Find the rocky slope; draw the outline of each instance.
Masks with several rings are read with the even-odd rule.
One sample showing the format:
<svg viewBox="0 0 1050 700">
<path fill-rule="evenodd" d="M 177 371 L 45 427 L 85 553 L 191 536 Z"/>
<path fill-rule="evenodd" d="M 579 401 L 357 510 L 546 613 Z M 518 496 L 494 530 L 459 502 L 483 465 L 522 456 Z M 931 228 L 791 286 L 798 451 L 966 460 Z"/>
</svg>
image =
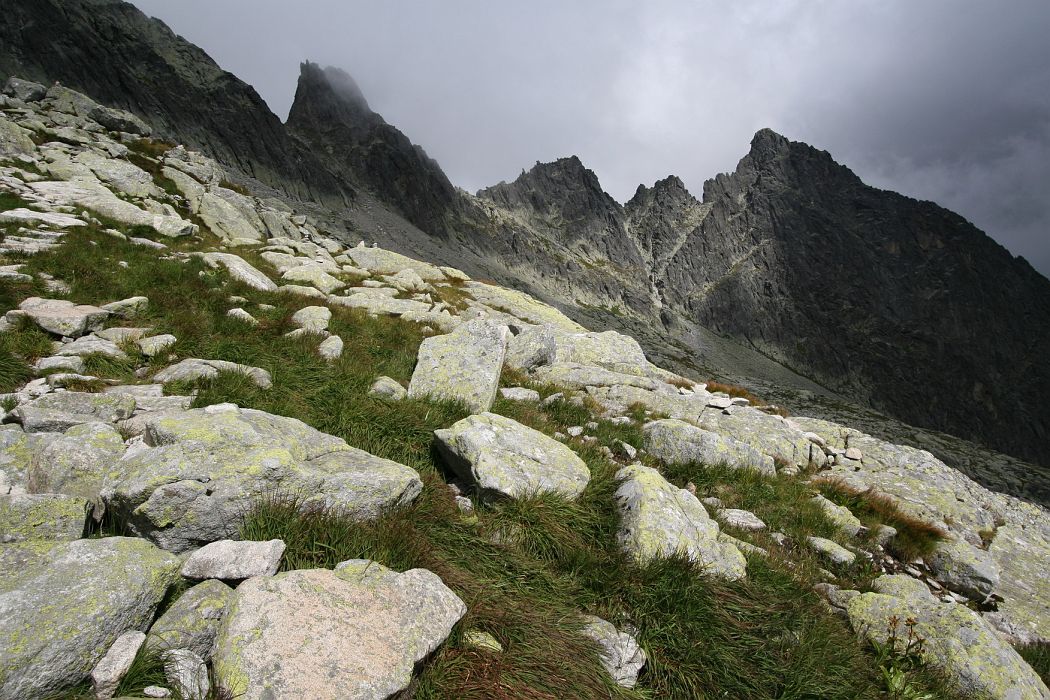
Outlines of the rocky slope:
<svg viewBox="0 0 1050 700">
<path fill-rule="evenodd" d="M 0 35 L 0 77 L 15 75 L 49 84 L 56 81 L 90 95 L 106 104 L 125 108 L 147 119 L 162 137 L 208 151 L 247 175 L 301 197 L 315 199 L 334 205 L 343 203 L 353 190 L 343 179 L 325 168 L 310 150 L 299 146 L 253 88 L 221 68 L 199 48 L 178 36 L 160 21 L 149 18 L 131 4 L 117 0 L 14 0 L 5 3 Z"/>
<path fill-rule="evenodd" d="M 552 307 L 516 290 L 476 281 L 459 270 L 362 244 L 350 248 L 296 215 L 227 188 L 224 167 L 199 153 L 151 142 L 76 113 L 102 114 L 87 96 L 13 80 L 0 101 L 0 302 L 0 378 L 9 388 L 0 406 L 0 700 L 164 693 L 142 681 L 156 678 L 185 698 L 581 697 L 766 697 L 784 692 L 844 699 L 881 697 L 885 672 L 916 694 L 932 688 L 945 697 L 1050 699 L 1050 690 L 1016 648 L 1050 643 L 1050 590 L 1042 580 L 1050 559 L 1050 514 L 1043 508 L 988 490 L 929 454 L 804 414 L 787 417 L 657 367 L 629 335 L 590 331 Z M 864 647 L 909 634 L 923 641 L 908 651 L 941 676 L 924 678 L 901 649 L 879 658 Z M 111 109 L 103 118 L 134 126 L 133 116 Z"/>
</svg>

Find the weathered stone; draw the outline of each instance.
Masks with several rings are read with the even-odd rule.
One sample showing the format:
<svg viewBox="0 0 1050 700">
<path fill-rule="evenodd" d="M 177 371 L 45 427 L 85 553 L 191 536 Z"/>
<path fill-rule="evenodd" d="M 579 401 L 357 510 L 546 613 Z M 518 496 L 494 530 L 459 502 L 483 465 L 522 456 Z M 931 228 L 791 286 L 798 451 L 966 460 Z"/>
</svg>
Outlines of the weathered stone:
<svg viewBox="0 0 1050 700">
<path fill-rule="evenodd" d="M 543 492 L 557 493 L 569 498 L 577 498 L 591 478 L 586 463 L 564 444 L 509 418 L 490 413 L 483 413 L 462 419 L 449 428 L 434 431 L 437 444 L 449 465 L 458 475 L 474 484 L 484 498 L 499 497 L 520 498 Z"/>
<path fill-rule="evenodd" d="M 206 660 L 210 659 L 218 630 L 233 594 L 233 589 L 221 581 L 213 579 L 204 581 L 187 590 L 172 605 L 150 628 L 146 643 L 147 649 L 159 650 L 178 649 L 187 649 Z"/>
<path fill-rule="evenodd" d="M 48 89 L 42 84 L 22 79 L 12 76 L 7 81 L 3 90 L 4 94 L 14 97 L 25 102 L 35 102 L 44 99 Z"/>
<path fill-rule="evenodd" d="M 846 565 L 851 564 L 856 560 L 856 555 L 835 542 L 829 539 L 813 536 L 806 537 L 808 546 L 814 551 L 836 565 Z"/>
<path fill-rule="evenodd" d="M 114 343 L 91 334 L 83 336 L 72 342 L 66 344 L 55 353 L 59 356 L 75 356 L 82 357 L 92 355 L 101 355 L 115 359 L 127 359 L 127 355 Z"/>
<path fill-rule="evenodd" d="M 993 698 L 999 700 L 1016 700 L 1031 698 L 1050 698 L 1050 691 L 1014 649 L 1003 640 L 974 612 L 961 604 L 940 602 L 932 596 L 924 584 L 908 577 L 899 575 L 879 577 L 873 586 L 877 592 L 860 594 L 848 602 L 847 609 L 852 626 L 871 641 L 886 644 L 890 636 L 892 618 L 902 621 L 911 619 L 915 621 L 914 632 L 924 640 L 921 654 L 928 665 L 944 674 L 951 688 L 963 697 Z M 907 638 L 907 632 L 898 626 L 898 644 L 903 644 Z"/>
<path fill-rule="evenodd" d="M 201 579 L 243 580 L 255 576 L 270 576 L 277 572 L 286 545 L 280 538 L 264 542 L 225 540 L 213 542 L 192 553 L 183 565 L 182 574 L 187 579 Z"/>
<path fill-rule="evenodd" d="M 624 385 L 637 387 L 651 391 L 671 391 L 670 387 L 650 378 L 618 372 L 600 367 L 575 363 L 556 363 L 536 368 L 533 373 L 533 379 L 538 382 L 560 385 L 572 389 L 585 389 L 589 387 L 604 387 Z"/>
<path fill-rule="evenodd" d="M 226 311 L 226 316 L 243 322 L 253 326 L 257 326 L 259 321 L 243 308 L 233 308 Z"/>
<path fill-rule="evenodd" d="M 807 438 L 802 431 L 790 425 L 778 416 L 771 415 L 750 407 L 737 407 L 729 414 L 719 409 L 705 408 L 697 421 L 700 427 L 747 444 L 764 454 L 804 469 L 810 466 L 821 467 L 827 462 L 824 452 Z"/>
<path fill-rule="evenodd" d="M 374 396 L 378 396 L 394 400 L 401 400 L 407 396 L 407 391 L 402 385 L 392 378 L 384 376 L 380 376 L 375 381 L 370 388 L 368 394 Z"/>
<path fill-rule="evenodd" d="M 145 416 L 144 444 L 121 460 L 122 478 L 102 495 L 111 510 L 127 520 L 130 530 L 170 550 L 179 552 L 232 536 L 242 513 L 258 498 L 275 491 L 304 494 L 301 504 L 304 509 L 325 505 L 363 520 L 376 517 L 382 511 L 412 502 L 423 486 L 418 474 L 408 467 L 350 447 L 343 440 L 318 431 L 297 420 L 225 404 L 181 412 Z"/>
<path fill-rule="evenodd" d="M 149 301 L 147 297 L 143 296 L 136 296 L 103 305 L 101 308 L 120 318 L 132 318 L 145 312 L 149 306 Z"/>
<path fill-rule="evenodd" d="M 611 623 L 595 616 L 585 616 L 585 625 L 581 631 L 584 636 L 593 640 L 599 647 L 599 658 L 603 666 L 618 685 L 628 688 L 636 686 L 638 674 L 646 662 L 646 655 L 632 635 L 619 631 Z"/>
<path fill-rule="evenodd" d="M 96 331 L 93 335 L 118 344 L 128 342 L 136 341 L 152 333 L 153 329 L 149 328 L 121 327 L 113 327 Z"/>
<path fill-rule="evenodd" d="M 717 517 L 725 526 L 748 531 L 758 531 L 766 528 L 766 524 L 752 512 L 746 510 L 734 509 L 722 509 L 717 513 Z"/>
<path fill-rule="evenodd" d="M 419 568 L 398 574 L 374 562 L 352 564 L 333 571 L 319 569 L 291 571 L 274 576 L 249 579 L 238 587 L 220 631 L 213 662 L 216 673 L 241 700 L 262 700 L 266 698 L 310 698 L 314 700 L 381 700 L 395 695 L 410 685 L 414 668 L 446 639 L 454 624 L 466 613 L 466 605 L 432 573 Z"/>
<path fill-rule="evenodd" d="M 989 553 L 957 537 L 949 537 L 937 543 L 936 548 L 925 560 L 931 570 L 946 587 L 981 602 L 998 587 L 1000 579 L 999 567 Z"/>
<path fill-rule="evenodd" d="M 505 356 L 509 332 L 508 327 L 484 321 L 472 321 L 458 327 L 452 333 L 425 339 L 420 345 L 417 362 L 408 390 L 408 396 L 412 398 L 428 396 L 435 399 L 461 400 L 472 412 L 488 411 L 495 398 Z"/>
<path fill-rule="evenodd" d="M 143 356 L 150 357 L 154 357 L 166 352 L 178 341 L 174 335 L 168 334 L 140 338 L 136 343 Z"/>
<path fill-rule="evenodd" d="M 88 507 L 88 500 L 59 494 L 5 494 L 0 491 L 0 543 L 5 543 L 30 540 L 77 540 L 85 535 Z"/>
<path fill-rule="evenodd" d="M 506 387 L 499 390 L 502 397 L 509 400 L 520 401 L 530 401 L 537 402 L 541 399 L 538 391 L 520 387 Z"/>
<path fill-rule="evenodd" d="M 846 507 L 837 505 L 823 496 L 818 494 L 811 499 L 812 502 L 819 506 L 829 520 L 841 530 L 850 536 L 856 536 L 860 531 L 863 526 L 860 520 Z"/>
<path fill-rule="evenodd" d="M 129 202 L 122 200 L 101 183 L 78 179 L 74 181 L 46 181 L 29 183 L 29 187 L 39 196 L 55 207 L 68 206 L 85 208 L 128 226 L 147 226 L 168 237 L 177 237 L 195 234 L 199 230 L 196 225 L 183 219 L 171 210 L 163 214 L 148 212 Z"/>
<path fill-rule="evenodd" d="M 95 694 L 96 700 L 107 700 L 113 697 L 119 684 L 130 668 L 139 649 L 145 640 L 146 635 L 139 631 L 135 630 L 126 632 L 117 638 L 105 655 L 95 666 L 91 672 L 92 687 Z"/>
<path fill-rule="evenodd" d="M 272 380 L 269 372 L 263 369 L 221 360 L 209 360 L 194 358 L 188 358 L 162 370 L 153 376 L 154 382 L 165 383 L 176 381 L 187 381 L 210 380 L 218 377 L 221 372 L 237 373 L 247 376 L 261 388 L 266 389 L 272 387 Z"/>
<path fill-rule="evenodd" d="M 214 191 L 206 191 L 200 197 L 197 206 L 197 214 L 210 230 L 218 236 L 229 241 L 245 240 L 250 241 L 261 241 L 265 239 L 265 232 L 255 225 L 249 217 L 236 206 Z M 221 255 L 211 253 L 207 255 Z"/>
<path fill-rule="evenodd" d="M 225 268 L 232 278 L 260 291 L 275 291 L 278 287 L 270 278 L 240 257 L 229 253 L 213 253 L 198 254 L 209 267 L 216 268 L 220 266 Z"/>
<path fill-rule="evenodd" d="M 327 272 L 319 265 L 313 264 L 294 267 L 285 272 L 281 279 L 290 282 L 302 282 L 313 286 L 325 294 L 330 294 L 346 286 L 346 283 L 336 278 Z"/>
<path fill-rule="evenodd" d="M 35 458 L 28 474 L 29 490 L 38 493 L 59 493 L 95 501 L 106 484 L 119 475 L 119 461 L 125 450 L 123 438 L 111 424 L 99 422 L 77 424 L 68 429 L 65 434 L 51 441 Z"/>
<path fill-rule="evenodd" d="M 86 226 L 85 222 L 74 216 L 55 212 L 42 212 L 21 208 L 0 212 L 0 223 L 8 224 L 41 225 L 63 229 L 75 227 Z"/>
<path fill-rule="evenodd" d="M 329 296 L 327 299 L 329 303 L 352 308 L 359 308 L 375 316 L 380 315 L 402 317 L 409 314 L 426 314 L 430 312 L 431 304 L 405 299 L 395 299 L 384 294 L 379 290 L 369 290 L 364 292 L 356 293 L 346 296 Z"/>
<path fill-rule="evenodd" d="M 394 252 L 378 248 L 368 248 L 356 247 L 345 251 L 359 268 L 363 268 L 376 275 L 394 275 L 406 269 L 412 269 L 425 281 L 439 281 L 445 278 L 444 273 L 437 267 L 428 263 L 412 259 Z"/>
<path fill-rule="evenodd" d="M 465 632 L 463 636 L 463 645 L 467 648 L 497 653 L 503 653 L 503 647 L 495 637 L 490 633 L 474 629 Z"/>
<path fill-rule="evenodd" d="M 113 423 L 130 417 L 136 406 L 135 399 L 131 396 L 64 391 L 45 395 L 18 406 L 8 416 L 22 425 L 26 432 L 63 432 L 72 427 L 81 423 L 102 422 Z"/>
<path fill-rule="evenodd" d="M 99 307 L 88 305 L 78 305 L 66 300 L 46 299 L 31 297 L 20 303 L 19 308 L 34 322 L 44 330 L 65 337 L 76 338 L 100 329 L 110 314 Z"/>
<path fill-rule="evenodd" d="M 282 285 L 275 290 L 281 293 L 318 299 L 323 301 L 328 299 L 328 296 L 316 288 L 299 285 Z"/>
<path fill-rule="evenodd" d="M 317 349 L 320 356 L 324 359 L 331 362 L 340 358 L 343 352 L 344 347 L 344 343 L 341 337 L 337 335 L 331 335 L 319 344 Z"/>
<path fill-rule="evenodd" d="M 84 150 L 72 158 L 72 163 L 83 165 L 87 168 L 101 181 L 117 191 L 135 198 L 143 198 L 160 196 L 164 193 L 154 184 L 152 176 L 144 170 L 136 165 L 121 158 L 110 158 L 90 150 Z"/>
<path fill-rule="evenodd" d="M 1050 561 L 1050 531 L 1043 528 L 1006 525 L 997 529 L 988 552 L 1001 572 L 997 593 L 1004 598 L 995 613 L 986 613 L 986 619 L 1004 634 L 1020 643 L 1050 643 L 1050 587 L 1046 582 L 1046 562 Z"/>
<path fill-rule="evenodd" d="M 41 373 L 52 370 L 65 370 L 76 373 L 82 373 L 86 370 L 84 361 L 81 357 L 73 356 L 52 356 L 39 359 L 34 367 L 36 372 Z"/>
<path fill-rule="evenodd" d="M 539 301 L 533 297 L 520 291 L 500 286 L 473 281 L 468 281 L 463 287 L 474 299 L 490 309 L 498 309 L 506 312 L 516 318 L 533 325 L 548 325 L 555 329 L 570 332 L 581 332 L 587 330 L 570 319 L 563 313 L 554 307 Z"/>
<path fill-rule="evenodd" d="M 123 110 L 96 105 L 87 116 L 109 130 L 134 134 L 144 136 L 149 136 L 152 130 L 145 122 L 135 115 Z"/>
<path fill-rule="evenodd" d="M 171 649 L 163 652 L 165 678 L 170 686 L 174 688 L 183 700 L 205 700 L 210 690 L 210 680 L 204 660 L 198 655 L 188 649 Z"/>
<path fill-rule="evenodd" d="M 332 316 L 331 310 L 323 306 L 308 306 L 300 309 L 293 314 L 291 318 L 292 322 L 301 328 L 311 332 L 319 332 L 327 330 Z"/>
<path fill-rule="evenodd" d="M 670 464 L 698 463 L 713 466 L 722 464 L 734 468 L 753 469 L 768 475 L 775 475 L 774 460 L 748 445 L 689 424 L 681 420 L 665 419 L 648 423 L 643 428 L 645 439 L 644 446 L 647 452 Z"/>
<path fill-rule="evenodd" d="M 623 468 L 616 475 L 622 482 L 615 495 L 621 512 L 621 525 L 617 536 L 620 544 L 629 555 L 644 563 L 655 558 L 680 554 L 698 562 L 709 575 L 732 580 L 743 578 L 746 573 L 746 559 L 735 546 L 718 542 L 719 526 L 709 516 L 695 495 L 684 489 L 678 489 L 668 482 L 654 469 L 639 464 Z"/>
<path fill-rule="evenodd" d="M 179 559 L 140 539 L 114 537 L 50 543 L 32 542 L 0 545 L 0 650 L 0 697 L 16 700 L 28 700 L 60 694 L 84 679 L 117 639 L 127 631 L 145 629 L 169 585 L 178 578 Z"/>
</svg>

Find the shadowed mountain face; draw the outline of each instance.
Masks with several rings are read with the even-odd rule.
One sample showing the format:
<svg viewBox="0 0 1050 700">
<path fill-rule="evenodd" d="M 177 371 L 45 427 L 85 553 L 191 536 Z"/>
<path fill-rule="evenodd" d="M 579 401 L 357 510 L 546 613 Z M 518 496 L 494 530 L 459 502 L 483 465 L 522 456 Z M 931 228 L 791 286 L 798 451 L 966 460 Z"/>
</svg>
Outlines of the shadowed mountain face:
<svg viewBox="0 0 1050 700">
<path fill-rule="evenodd" d="M 58 81 L 109 105 L 122 107 L 143 116 L 162 136 L 207 151 L 246 174 L 297 196 L 339 205 L 353 192 L 308 150 L 299 146 L 253 88 L 219 67 L 204 51 L 173 33 L 167 26 L 120 0 L 4 0 L 0 32 L 0 80 L 13 75 L 47 84 Z"/>
<path fill-rule="evenodd" d="M 670 259 L 657 281 L 666 305 L 716 331 L 746 342 L 765 354 L 847 396 L 856 397 L 909 422 L 957 434 L 1042 463 L 1050 463 L 1050 407 L 1044 399 L 1050 389 L 1050 282 L 958 215 L 937 206 L 864 185 L 850 170 L 834 162 L 829 154 L 765 130 L 758 133 L 734 174 L 721 175 L 705 183 L 703 206 L 709 209 L 699 226 L 661 252 Z"/>
<path fill-rule="evenodd" d="M 415 225 L 435 235 L 447 236 L 449 217 L 458 200 L 456 190 L 440 168 L 423 150 L 372 110 L 350 75 L 336 68 L 326 68 L 308 62 L 301 64 L 301 74 L 287 124 L 289 130 L 311 146 L 315 153 L 334 169 L 346 173 L 380 200 L 396 209 Z"/>
<path fill-rule="evenodd" d="M 371 109 L 352 78 L 340 70 L 304 63 L 287 127 L 272 114 L 252 88 L 217 66 L 204 52 L 120 0 L 9 0 L 0 29 L 0 77 L 14 75 L 45 82 L 58 80 L 107 103 L 137 111 L 163 134 L 209 152 L 228 165 L 304 200 L 325 204 L 333 232 L 343 225 L 411 252 L 424 245 L 444 261 L 534 293 L 592 321 L 642 332 L 651 348 L 708 357 L 706 347 L 682 345 L 685 337 L 714 345 L 728 338 L 846 397 L 918 425 L 949 432 L 1043 464 L 1050 464 L 1050 368 L 1050 283 L 962 218 L 931 203 L 868 187 L 828 154 L 765 130 L 758 133 L 735 171 L 707 181 L 700 201 L 674 175 L 638 191 L 624 206 L 613 200 L 576 156 L 535 166 L 521 176 L 470 195 L 454 187 L 435 161 Z"/>
</svg>

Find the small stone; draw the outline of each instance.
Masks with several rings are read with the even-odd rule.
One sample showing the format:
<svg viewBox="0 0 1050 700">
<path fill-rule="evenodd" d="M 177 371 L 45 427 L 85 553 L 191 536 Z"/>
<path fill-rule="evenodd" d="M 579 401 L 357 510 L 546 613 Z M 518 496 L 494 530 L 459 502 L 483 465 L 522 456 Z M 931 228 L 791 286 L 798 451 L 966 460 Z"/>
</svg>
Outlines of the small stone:
<svg viewBox="0 0 1050 700">
<path fill-rule="evenodd" d="M 124 633 L 117 638 L 106 654 L 95 666 L 91 673 L 92 685 L 97 700 L 108 700 L 113 697 L 120 682 L 130 668 L 139 649 L 145 640 L 146 635 L 138 630 Z"/>
<path fill-rule="evenodd" d="M 241 580 L 257 576 L 271 576 L 277 572 L 285 547 L 283 540 L 276 539 L 264 542 L 223 540 L 210 543 L 191 554 L 182 567 L 182 575 L 187 578 L 199 579 Z"/>
<path fill-rule="evenodd" d="M 407 395 L 407 391 L 402 385 L 392 378 L 385 376 L 380 376 L 375 381 L 369 390 L 368 395 L 381 397 L 393 400 L 403 400 Z"/>
<path fill-rule="evenodd" d="M 834 564 L 843 565 L 851 564 L 856 560 L 856 555 L 833 541 L 825 538 L 809 536 L 807 542 L 810 548 Z"/>
<path fill-rule="evenodd" d="M 474 512 L 474 506 L 472 501 L 467 496 L 457 495 L 454 498 L 457 506 L 462 513 L 471 514 Z"/>
<path fill-rule="evenodd" d="M 710 496 L 700 499 L 702 503 L 706 506 L 711 508 L 715 510 L 719 510 L 725 507 L 721 499 L 717 497 Z"/>
<path fill-rule="evenodd" d="M 746 510 L 734 509 L 724 509 L 718 512 L 717 517 L 726 526 L 748 531 L 758 531 L 766 528 L 766 524 L 752 512 Z"/>
<path fill-rule="evenodd" d="M 146 311 L 149 305 L 149 301 L 147 297 L 141 296 L 137 296 L 103 305 L 101 308 L 120 318 L 131 318 Z"/>
<path fill-rule="evenodd" d="M 506 387 L 500 389 L 500 393 L 503 398 L 516 401 L 540 401 L 540 394 L 536 390 L 519 387 Z"/>
<path fill-rule="evenodd" d="M 177 342 L 177 338 L 173 335 L 169 334 L 164 334 L 140 339 L 137 343 L 141 353 L 147 357 L 152 357 L 157 356 L 168 350 Z"/>
<path fill-rule="evenodd" d="M 464 634 L 463 641 L 464 646 L 471 649 L 501 653 L 503 652 L 503 647 L 494 636 L 489 633 L 483 631 L 471 629 Z"/>
<path fill-rule="evenodd" d="M 258 320 L 254 318 L 251 314 L 242 308 L 237 307 L 227 311 L 226 316 L 239 320 L 254 326 L 258 324 Z"/>
<path fill-rule="evenodd" d="M 149 698 L 166 698 L 171 697 L 172 694 L 170 690 L 166 688 L 158 686 L 148 686 L 143 689 L 143 695 Z"/>
<path fill-rule="evenodd" d="M 614 452 L 619 455 L 627 459 L 632 460 L 636 459 L 638 451 L 635 447 L 621 440 L 616 440 L 613 444 Z"/>
<path fill-rule="evenodd" d="M 584 428 L 581 426 L 572 426 L 565 429 L 569 436 L 575 437 L 579 437 L 584 432 Z"/>
<path fill-rule="evenodd" d="M 855 448 L 847 448 L 843 454 L 847 459 L 857 461 L 861 460 L 863 455 L 859 449 Z"/>
</svg>

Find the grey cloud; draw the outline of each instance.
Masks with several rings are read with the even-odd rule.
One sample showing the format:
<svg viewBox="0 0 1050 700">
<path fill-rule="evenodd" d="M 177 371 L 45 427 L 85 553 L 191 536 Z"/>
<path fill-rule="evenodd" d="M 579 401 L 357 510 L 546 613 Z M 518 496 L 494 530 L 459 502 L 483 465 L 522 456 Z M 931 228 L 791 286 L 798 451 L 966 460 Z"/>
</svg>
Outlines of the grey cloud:
<svg viewBox="0 0 1050 700">
<path fill-rule="evenodd" d="M 1042 0 L 938 0 L 726 2 L 675 0 L 640 3 L 624 1 L 497 3 L 480 0 L 373 2 L 237 0 L 134 0 L 136 5 L 208 51 L 224 67 L 255 86 L 274 111 L 283 116 L 291 103 L 300 60 L 307 59 L 347 69 L 360 85 L 371 106 L 436 157 L 454 183 L 471 191 L 515 176 L 535 162 L 577 153 L 615 198 L 625 201 L 638 185 L 675 173 L 698 195 L 706 178 L 735 167 L 755 130 L 765 126 L 829 151 L 871 184 L 937 202 L 963 215 L 1050 276 L 1050 41 L 1050 4 Z"/>
</svg>

